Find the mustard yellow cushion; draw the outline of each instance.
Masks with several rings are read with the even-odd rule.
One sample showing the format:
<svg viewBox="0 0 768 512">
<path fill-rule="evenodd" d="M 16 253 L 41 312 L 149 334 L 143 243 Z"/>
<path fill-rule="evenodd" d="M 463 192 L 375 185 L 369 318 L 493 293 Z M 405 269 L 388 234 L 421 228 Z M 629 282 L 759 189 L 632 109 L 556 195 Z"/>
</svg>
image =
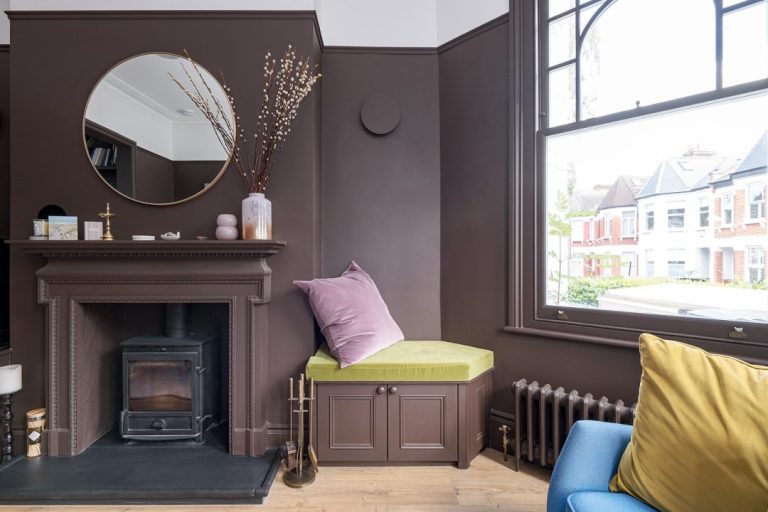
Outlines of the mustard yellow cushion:
<svg viewBox="0 0 768 512">
<path fill-rule="evenodd" d="M 460 382 L 469 381 L 493 367 L 493 351 L 442 341 L 401 341 L 355 364 L 341 369 L 324 344 L 306 365 L 306 376 L 319 381 L 368 381 L 391 382 L 449 381 Z"/>
<path fill-rule="evenodd" d="M 719 511 L 764 512 L 768 509 L 768 367 L 753 365 L 731 357 L 710 354 L 696 347 L 643 333 L 639 345 L 643 371 L 632 438 L 621 458 L 617 474 L 610 483 L 610 490 L 626 492 L 662 511 L 687 512 Z"/>
</svg>

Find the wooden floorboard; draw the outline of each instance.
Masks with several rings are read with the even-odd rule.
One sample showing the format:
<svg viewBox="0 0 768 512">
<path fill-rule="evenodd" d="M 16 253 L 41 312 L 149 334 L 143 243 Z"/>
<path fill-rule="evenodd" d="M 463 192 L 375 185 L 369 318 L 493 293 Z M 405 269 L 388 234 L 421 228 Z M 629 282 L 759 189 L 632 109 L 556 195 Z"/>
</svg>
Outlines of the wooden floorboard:
<svg viewBox="0 0 768 512">
<path fill-rule="evenodd" d="M 469 469 L 460 470 L 451 465 L 356 467 L 322 467 L 315 483 L 306 488 L 297 490 L 286 487 L 282 481 L 282 472 L 277 476 L 264 505 L 202 505 L 196 506 L 180 505 L 42 506 L 0 506 L 0 512 L 148 512 L 156 510 L 167 512 L 237 511 L 324 512 L 341 511 L 372 512 L 477 512 L 493 510 L 521 512 L 543 512 L 545 508 L 549 471 L 526 464 L 520 472 L 512 471 L 509 462 L 503 463 L 501 453 L 488 449 L 473 460 Z"/>
</svg>

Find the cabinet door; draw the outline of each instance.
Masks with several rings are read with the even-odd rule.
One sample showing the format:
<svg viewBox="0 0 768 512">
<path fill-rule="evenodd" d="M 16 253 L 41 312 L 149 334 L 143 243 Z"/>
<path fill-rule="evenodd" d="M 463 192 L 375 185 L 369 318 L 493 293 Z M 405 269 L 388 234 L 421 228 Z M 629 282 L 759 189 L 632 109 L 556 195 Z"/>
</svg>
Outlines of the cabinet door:
<svg viewBox="0 0 768 512">
<path fill-rule="evenodd" d="M 373 383 L 369 384 L 317 384 L 317 453 L 320 461 L 387 461 L 387 402 L 386 385 Z"/>
<path fill-rule="evenodd" d="M 388 389 L 388 431 L 389 461 L 458 461 L 458 441 L 457 384 L 405 384 L 403 385 L 390 385 Z"/>
</svg>

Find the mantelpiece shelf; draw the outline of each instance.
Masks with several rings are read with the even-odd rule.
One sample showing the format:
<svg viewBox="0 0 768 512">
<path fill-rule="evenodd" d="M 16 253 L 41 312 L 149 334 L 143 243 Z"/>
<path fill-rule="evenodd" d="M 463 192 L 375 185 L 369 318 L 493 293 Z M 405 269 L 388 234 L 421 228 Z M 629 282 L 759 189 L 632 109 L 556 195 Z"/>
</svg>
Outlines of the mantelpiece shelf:
<svg viewBox="0 0 768 512">
<path fill-rule="evenodd" d="M 93 258 L 142 256 L 147 257 L 161 257 L 166 256 L 177 257 L 241 257 L 245 256 L 266 257 L 274 254 L 287 245 L 285 241 L 263 240 L 189 240 L 167 241 L 163 240 L 149 241 L 118 240 L 112 241 L 52 241 L 10 240 L 5 242 L 13 248 L 32 254 L 40 254 L 48 258 L 63 257 Z"/>
</svg>

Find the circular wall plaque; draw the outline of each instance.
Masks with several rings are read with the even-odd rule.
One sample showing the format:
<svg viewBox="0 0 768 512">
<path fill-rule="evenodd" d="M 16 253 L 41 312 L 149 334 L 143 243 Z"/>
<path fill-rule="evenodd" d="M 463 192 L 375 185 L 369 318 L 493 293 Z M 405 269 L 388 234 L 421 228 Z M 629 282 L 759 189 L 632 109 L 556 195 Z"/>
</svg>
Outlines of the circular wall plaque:
<svg viewBox="0 0 768 512">
<path fill-rule="evenodd" d="M 397 101 L 391 96 L 384 94 L 373 94 L 366 99 L 363 103 L 360 114 L 362 122 L 366 129 L 372 133 L 379 135 L 384 135 L 393 131 L 398 125 L 400 118 L 400 107 Z"/>
</svg>

